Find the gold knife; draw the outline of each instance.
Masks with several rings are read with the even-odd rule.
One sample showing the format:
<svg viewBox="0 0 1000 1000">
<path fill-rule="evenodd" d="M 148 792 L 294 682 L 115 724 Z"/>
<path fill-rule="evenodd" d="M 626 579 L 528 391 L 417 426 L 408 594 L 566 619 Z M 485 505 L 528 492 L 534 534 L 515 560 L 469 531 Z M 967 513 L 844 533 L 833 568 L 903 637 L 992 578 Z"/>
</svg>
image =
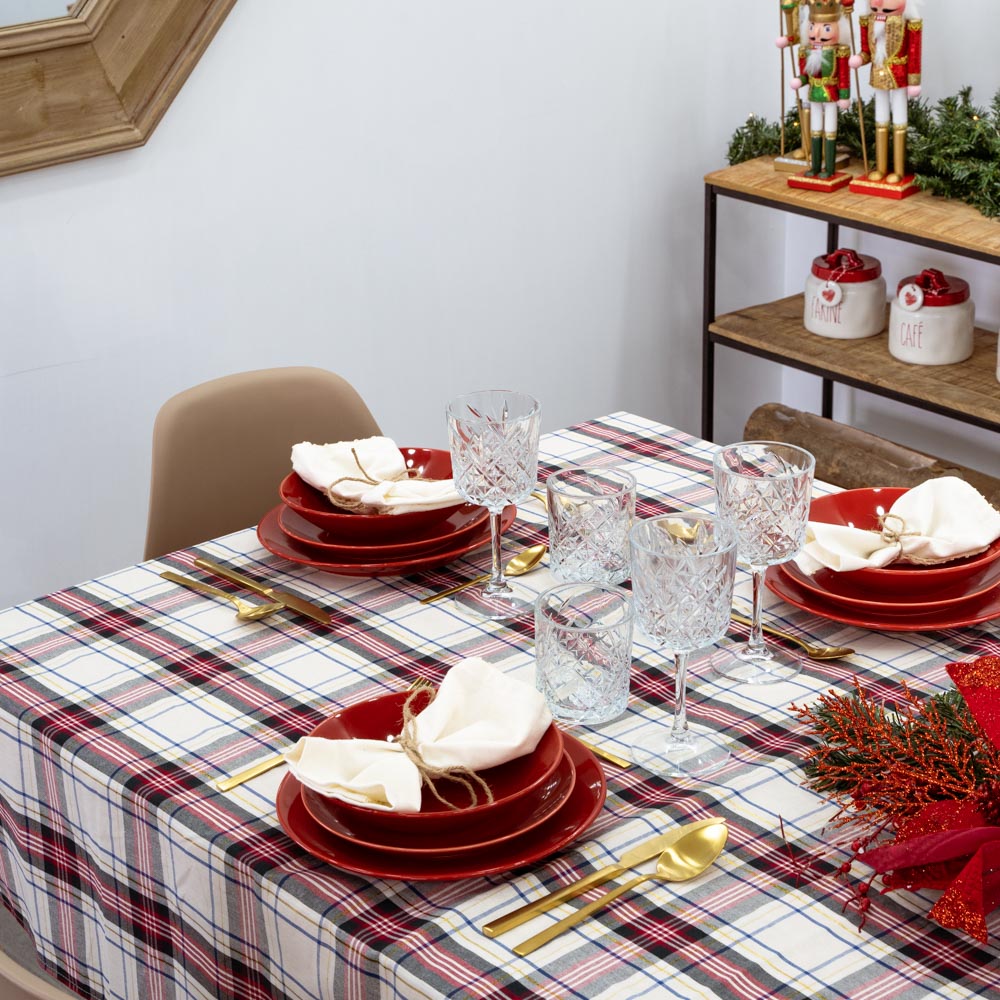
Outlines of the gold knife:
<svg viewBox="0 0 1000 1000">
<path fill-rule="evenodd" d="M 331 624 L 329 612 L 297 595 L 281 591 L 260 583 L 229 568 L 199 557 L 194 560 L 196 566 L 228 580 L 267 598 L 283 604 L 288 608 L 305 615 L 314 620 L 327 625 Z"/>
<path fill-rule="evenodd" d="M 574 898 L 591 888 L 605 883 L 633 867 L 659 855 L 682 836 L 703 827 L 723 822 L 723 817 L 711 817 L 707 819 L 679 826 L 663 834 L 657 836 L 625 852 L 617 863 L 603 868 L 562 888 L 523 906 L 483 926 L 480 931 L 486 936 L 493 938 L 528 921 L 535 916 L 551 909 L 562 902 Z"/>
<path fill-rule="evenodd" d="M 271 770 L 284 763 L 284 754 L 279 752 L 271 755 L 231 776 L 217 780 L 215 784 L 220 791 L 227 792 L 238 786 Z"/>
<path fill-rule="evenodd" d="M 622 768 L 630 768 L 633 763 L 613 753 L 587 741 L 576 735 L 576 740 L 588 750 L 596 756 L 605 760 Z"/>
</svg>

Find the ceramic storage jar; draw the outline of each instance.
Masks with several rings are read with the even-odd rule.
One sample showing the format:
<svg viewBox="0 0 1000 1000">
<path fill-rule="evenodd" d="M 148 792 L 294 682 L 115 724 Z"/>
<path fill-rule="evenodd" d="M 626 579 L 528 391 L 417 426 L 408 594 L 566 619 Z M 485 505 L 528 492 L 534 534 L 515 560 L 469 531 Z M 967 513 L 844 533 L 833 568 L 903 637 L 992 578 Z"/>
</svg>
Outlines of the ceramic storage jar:
<svg viewBox="0 0 1000 1000">
<path fill-rule="evenodd" d="M 850 249 L 839 249 L 829 254 L 815 258 L 806 281 L 804 300 L 804 326 L 812 333 L 826 337 L 840 339 L 860 339 L 877 335 L 885 328 L 886 314 L 886 284 L 881 272 L 881 264 L 876 258 L 860 254 Z"/>
<path fill-rule="evenodd" d="M 924 365 L 942 365 L 958 363 L 970 357 L 974 347 L 974 307 L 968 283 L 961 278 L 947 275 L 936 269 L 926 269 L 918 275 L 909 276 L 901 280 L 891 305 L 889 325 L 889 351 L 895 357 L 905 362 Z"/>
</svg>

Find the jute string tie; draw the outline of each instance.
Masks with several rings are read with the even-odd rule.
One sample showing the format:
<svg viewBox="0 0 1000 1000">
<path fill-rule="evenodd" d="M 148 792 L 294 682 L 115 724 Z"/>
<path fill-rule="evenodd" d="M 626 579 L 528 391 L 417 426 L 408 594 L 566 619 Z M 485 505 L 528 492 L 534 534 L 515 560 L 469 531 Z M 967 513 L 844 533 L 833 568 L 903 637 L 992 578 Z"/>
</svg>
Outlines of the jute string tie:
<svg viewBox="0 0 1000 1000">
<path fill-rule="evenodd" d="M 879 516 L 879 526 L 881 533 L 881 537 L 886 543 L 900 545 L 900 561 L 920 565 L 935 565 L 948 559 L 931 559 L 915 557 L 912 553 L 903 557 L 902 544 L 903 537 L 917 537 L 922 533 L 915 531 L 906 531 L 906 521 L 900 516 L 890 512 Z"/>
<path fill-rule="evenodd" d="M 903 537 L 919 535 L 918 532 L 906 531 L 906 522 L 901 516 L 888 512 L 879 517 L 879 526 L 882 539 L 889 544 L 901 544 Z"/>
<path fill-rule="evenodd" d="M 468 791 L 470 799 L 470 807 L 479 804 L 479 793 L 476 786 L 481 790 L 487 802 L 491 804 L 494 800 L 493 793 L 486 781 L 472 769 L 459 765 L 444 767 L 438 767 L 428 764 L 423 758 L 418 749 L 415 731 L 415 721 L 417 714 L 413 708 L 414 699 L 423 693 L 419 688 L 409 694 L 403 708 L 403 728 L 394 741 L 402 749 L 417 768 L 422 780 L 437 800 L 452 810 L 463 808 L 450 802 L 438 791 L 435 782 L 442 779 L 455 781 Z"/>
<path fill-rule="evenodd" d="M 361 476 L 342 476 L 326 487 L 324 493 L 332 505 L 346 510 L 357 511 L 369 509 L 369 505 L 364 504 L 359 500 L 352 500 L 334 493 L 335 487 L 344 482 L 356 482 L 371 486 L 378 486 L 380 481 L 373 478 L 367 471 L 362 464 L 355 448 L 351 447 L 351 453 Z M 407 469 L 400 475 L 389 481 L 397 482 L 406 479 L 422 479 L 412 469 Z"/>
</svg>

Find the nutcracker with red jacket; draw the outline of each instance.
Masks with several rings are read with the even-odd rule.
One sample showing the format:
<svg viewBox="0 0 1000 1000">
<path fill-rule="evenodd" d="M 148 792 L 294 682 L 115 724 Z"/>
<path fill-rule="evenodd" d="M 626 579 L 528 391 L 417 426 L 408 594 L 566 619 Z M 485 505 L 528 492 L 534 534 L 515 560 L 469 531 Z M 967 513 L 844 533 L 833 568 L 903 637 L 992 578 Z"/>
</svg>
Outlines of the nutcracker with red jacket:
<svg viewBox="0 0 1000 1000">
<path fill-rule="evenodd" d="M 806 86 L 810 113 L 811 167 L 801 175 L 790 177 L 788 183 L 793 186 L 819 187 L 830 190 L 848 183 L 847 174 L 836 180 L 836 146 L 839 110 L 847 109 L 850 103 L 849 46 L 840 39 L 848 37 L 844 4 L 838 0 L 811 0 L 805 29 L 807 40 L 799 48 L 799 76 L 790 82 L 794 91 Z M 826 183 L 821 184 L 810 183 L 812 178 Z"/>
<path fill-rule="evenodd" d="M 906 140 L 908 124 L 908 101 L 921 93 L 921 78 L 922 20 L 918 16 L 916 0 L 870 0 L 869 13 L 859 18 L 861 41 L 859 53 L 851 57 L 852 68 L 871 63 L 871 84 L 874 94 L 876 132 L 875 167 L 868 175 L 868 180 L 876 185 L 908 185 L 910 192 L 917 190 L 906 173 Z M 851 189 L 897 197 L 901 195 L 870 188 L 862 182 Z M 892 164 L 889 170 L 890 127 L 892 142 Z"/>
</svg>

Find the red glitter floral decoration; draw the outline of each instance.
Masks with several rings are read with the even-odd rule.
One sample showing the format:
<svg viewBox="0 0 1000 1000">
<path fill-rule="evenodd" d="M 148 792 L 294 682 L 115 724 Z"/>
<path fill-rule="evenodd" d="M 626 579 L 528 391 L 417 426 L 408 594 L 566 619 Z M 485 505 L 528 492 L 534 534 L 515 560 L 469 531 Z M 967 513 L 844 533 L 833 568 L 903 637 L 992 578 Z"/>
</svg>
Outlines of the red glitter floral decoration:
<svg viewBox="0 0 1000 1000">
<path fill-rule="evenodd" d="M 930 888 L 944 890 L 929 915 L 943 926 L 960 929 L 983 942 L 987 941 L 986 915 L 1000 904 L 1000 656 L 987 656 L 970 663 L 954 663 L 946 667 L 958 690 L 921 700 L 904 686 L 899 704 L 890 709 L 867 694 L 856 680 L 854 693 L 846 696 L 831 691 L 811 707 L 794 709 L 820 739 L 805 757 L 807 783 L 840 805 L 832 824 L 861 830 L 861 835 L 850 844 L 851 859 L 840 868 L 845 875 L 858 859 L 881 875 L 885 890 Z M 868 910 L 870 878 L 857 892 L 862 916 Z"/>
</svg>

